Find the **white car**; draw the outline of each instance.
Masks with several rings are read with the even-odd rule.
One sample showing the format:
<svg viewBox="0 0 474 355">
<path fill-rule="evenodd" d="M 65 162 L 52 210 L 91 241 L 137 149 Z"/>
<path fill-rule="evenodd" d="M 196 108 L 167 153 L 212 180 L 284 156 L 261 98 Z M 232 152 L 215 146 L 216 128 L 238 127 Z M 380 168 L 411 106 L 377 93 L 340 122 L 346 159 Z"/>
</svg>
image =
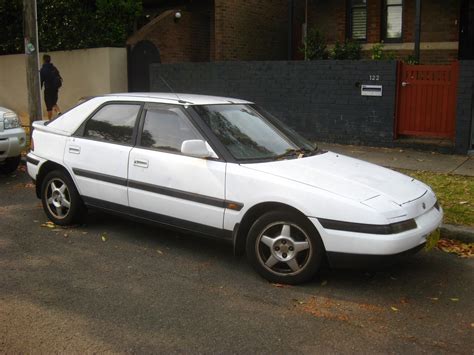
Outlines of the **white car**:
<svg viewBox="0 0 474 355">
<path fill-rule="evenodd" d="M 226 240 L 232 243 L 237 253 L 245 251 L 252 265 L 264 277 L 273 282 L 296 284 L 310 280 L 326 259 L 333 265 L 400 255 L 419 250 L 425 244 L 428 235 L 441 224 L 443 213 L 431 188 L 417 180 L 385 168 L 337 154 L 318 149 L 266 112 L 250 102 L 229 98 L 179 94 L 146 93 L 142 94 L 116 94 L 91 98 L 51 122 L 35 122 L 33 135 L 34 149 L 28 155 L 28 172 L 36 182 L 36 191 L 50 220 L 61 226 L 78 222 L 88 206 L 146 221 L 158 222 L 162 225 Z"/>
<path fill-rule="evenodd" d="M 0 106 L 0 173 L 10 173 L 16 170 L 21 160 L 21 151 L 26 147 L 26 137 L 25 132 L 21 126 L 20 121 L 16 113 L 9 109 Z"/>
</svg>

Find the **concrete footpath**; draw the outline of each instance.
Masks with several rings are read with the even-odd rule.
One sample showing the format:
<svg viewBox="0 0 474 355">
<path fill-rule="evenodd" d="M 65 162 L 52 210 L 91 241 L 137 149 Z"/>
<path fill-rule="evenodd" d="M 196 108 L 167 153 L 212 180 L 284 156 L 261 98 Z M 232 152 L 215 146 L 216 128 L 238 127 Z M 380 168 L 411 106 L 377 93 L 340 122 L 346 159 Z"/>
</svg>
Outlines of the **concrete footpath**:
<svg viewBox="0 0 474 355">
<path fill-rule="evenodd" d="M 380 148 L 370 147 L 322 143 L 317 145 L 323 149 L 373 163 L 390 168 L 394 168 L 414 170 L 431 171 L 437 173 L 455 174 L 474 177 L 474 156 L 451 155 L 432 152 L 428 152 L 397 148 Z M 474 243 L 474 228 L 465 226 L 459 226 L 443 224 L 440 229 L 442 237 L 456 239 L 465 242 Z"/>
<path fill-rule="evenodd" d="M 470 176 L 474 176 L 474 156 L 441 154 L 434 152 L 429 152 L 398 148 L 386 148 L 345 145 L 322 143 L 317 145 L 323 149 L 349 156 L 391 168 L 399 168 L 404 169 L 430 171 L 438 173 L 443 173 Z"/>
</svg>

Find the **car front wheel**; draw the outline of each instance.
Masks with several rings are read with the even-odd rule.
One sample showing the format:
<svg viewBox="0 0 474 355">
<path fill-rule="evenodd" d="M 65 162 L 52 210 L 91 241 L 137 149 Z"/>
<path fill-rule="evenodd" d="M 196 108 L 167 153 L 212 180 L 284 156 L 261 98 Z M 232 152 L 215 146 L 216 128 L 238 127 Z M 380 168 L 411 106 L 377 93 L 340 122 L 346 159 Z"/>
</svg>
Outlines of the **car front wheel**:
<svg viewBox="0 0 474 355">
<path fill-rule="evenodd" d="M 80 222 L 85 212 L 85 208 L 72 180 L 67 174 L 60 170 L 55 170 L 48 173 L 43 180 L 41 188 L 42 205 L 45 212 L 50 220 L 57 225 L 70 225 Z"/>
<path fill-rule="evenodd" d="M 16 156 L 18 157 L 12 157 L 8 158 L 2 163 L 0 163 L 0 172 L 4 174 L 9 174 L 15 171 L 18 167 L 21 161 L 21 156 Z"/>
<path fill-rule="evenodd" d="M 262 276 L 271 282 L 291 284 L 299 284 L 310 280 L 319 269 L 325 252 L 323 244 L 315 228 L 306 217 L 290 211 L 272 211 L 263 215 L 255 221 L 249 232 L 246 245 L 247 256 L 254 269 Z"/>
</svg>

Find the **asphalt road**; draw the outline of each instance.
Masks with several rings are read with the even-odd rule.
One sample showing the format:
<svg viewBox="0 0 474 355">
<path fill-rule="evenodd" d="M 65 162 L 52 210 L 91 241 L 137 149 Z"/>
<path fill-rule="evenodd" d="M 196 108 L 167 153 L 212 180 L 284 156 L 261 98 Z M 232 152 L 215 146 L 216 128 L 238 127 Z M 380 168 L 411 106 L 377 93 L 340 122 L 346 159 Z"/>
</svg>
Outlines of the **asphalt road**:
<svg viewBox="0 0 474 355">
<path fill-rule="evenodd" d="M 90 213 L 86 225 L 70 229 L 52 229 L 40 225 L 47 221 L 26 174 L 19 172 L 14 176 L 0 178 L 0 353 L 35 352 L 113 352 L 298 353 L 348 352 L 367 353 L 474 353 L 474 260 L 463 259 L 437 251 L 423 252 L 390 269 L 367 272 L 351 270 L 324 271 L 312 282 L 303 286 L 281 287 L 264 281 L 248 266 L 244 258 L 234 258 L 228 245 L 129 221 L 97 212 Z"/>
</svg>

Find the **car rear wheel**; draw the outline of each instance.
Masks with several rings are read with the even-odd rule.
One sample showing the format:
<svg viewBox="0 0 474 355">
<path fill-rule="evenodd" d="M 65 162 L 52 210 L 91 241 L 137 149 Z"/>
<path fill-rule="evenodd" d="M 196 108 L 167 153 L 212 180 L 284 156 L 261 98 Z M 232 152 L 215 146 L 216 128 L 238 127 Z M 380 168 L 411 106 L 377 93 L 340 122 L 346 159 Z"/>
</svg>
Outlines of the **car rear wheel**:
<svg viewBox="0 0 474 355">
<path fill-rule="evenodd" d="M 18 157 L 14 157 L 6 158 L 4 162 L 0 164 L 0 172 L 4 174 L 9 174 L 13 172 L 17 169 L 19 165 L 21 160 L 21 156 L 16 156 Z"/>
<path fill-rule="evenodd" d="M 54 223 L 58 225 L 69 225 L 77 223 L 81 221 L 85 213 L 85 207 L 76 189 L 72 180 L 67 174 L 60 170 L 55 170 L 48 173 L 43 180 L 41 188 L 41 193 L 43 208 L 49 219 Z"/>
<path fill-rule="evenodd" d="M 291 284 L 303 283 L 311 279 L 319 269 L 325 252 L 323 244 L 315 228 L 307 218 L 294 212 L 284 211 L 272 211 L 263 215 L 255 221 L 249 232 L 246 245 L 247 256 L 254 269 L 262 276 L 271 282 Z"/>
</svg>

